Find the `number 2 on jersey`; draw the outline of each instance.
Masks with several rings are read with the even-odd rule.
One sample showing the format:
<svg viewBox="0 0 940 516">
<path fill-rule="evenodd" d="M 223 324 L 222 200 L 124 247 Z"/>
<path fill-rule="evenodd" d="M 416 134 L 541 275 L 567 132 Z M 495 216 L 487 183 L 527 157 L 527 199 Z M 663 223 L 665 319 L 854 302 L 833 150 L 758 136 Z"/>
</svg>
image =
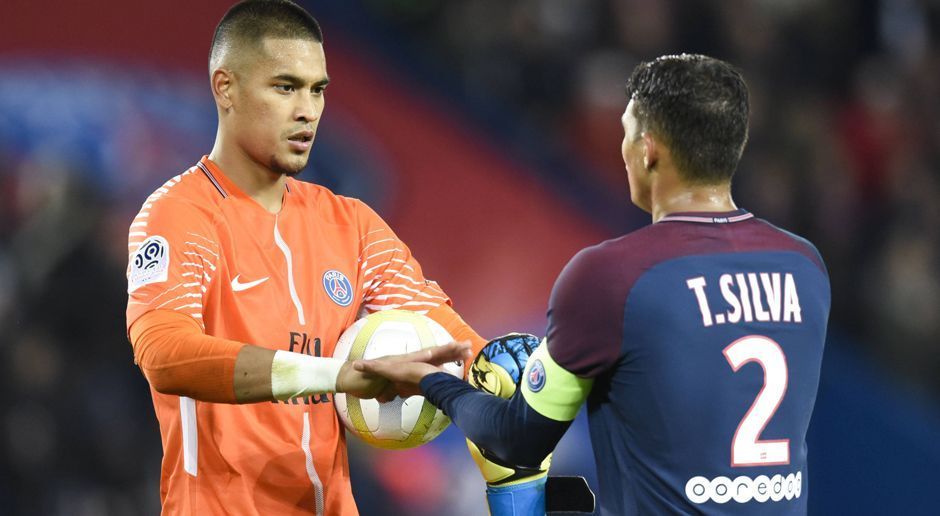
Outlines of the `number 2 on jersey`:
<svg viewBox="0 0 940 516">
<path fill-rule="evenodd" d="M 750 408 L 739 423 L 732 441 L 731 454 L 731 467 L 779 465 L 790 463 L 789 439 L 759 441 L 760 435 L 779 406 L 786 392 L 788 383 L 788 372 L 786 358 L 778 343 L 768 337 L 752 335 L 737 340 L 726 347 L 722 352 L 735 373 L 748 362 L 756 362 L 762 367 L 764 375 L 763 386 Z"/>
</svg>

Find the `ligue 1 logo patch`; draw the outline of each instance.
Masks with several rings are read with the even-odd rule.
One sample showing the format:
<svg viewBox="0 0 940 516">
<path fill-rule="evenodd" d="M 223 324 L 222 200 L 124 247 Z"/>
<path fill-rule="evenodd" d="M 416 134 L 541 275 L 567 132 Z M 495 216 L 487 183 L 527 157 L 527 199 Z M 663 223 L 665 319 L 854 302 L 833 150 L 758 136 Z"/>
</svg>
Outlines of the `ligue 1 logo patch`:
<svg viewBox="0 0 940 516">
<path fill-rule="evenodd" d="M 343 307 L 349 306 L 353 298 L 353 292 L 352 287 L 348 279 L 342 272 L 335 270 L 327 270 L 323 276 L 323 286 L 327 294 L 334 302 Z"/>
<path fill-rule="evenodd" d="M 536 359 L 533 364 L 527 376 L 528 386 L 532 392 L 538 392 L 545 386 L 546 380 L 546 375 L 544 367 L 540 360 Z"/>
<path fill-rule="evenodd" d="M 161 282 L 167 280 L 169 264 L 169 244 L 165 238 L 156 235 L 147 238 L 140 245 L 131 260 L 128 281 L 128 289 L 129 293 L 146 284 Z"/>
</svg>

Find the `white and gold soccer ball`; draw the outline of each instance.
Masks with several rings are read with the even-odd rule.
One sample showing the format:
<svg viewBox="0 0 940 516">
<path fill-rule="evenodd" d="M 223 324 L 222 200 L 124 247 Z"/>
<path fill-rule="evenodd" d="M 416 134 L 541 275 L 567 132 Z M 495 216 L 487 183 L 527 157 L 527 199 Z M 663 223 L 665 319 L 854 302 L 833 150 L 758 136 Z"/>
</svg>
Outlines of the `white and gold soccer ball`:
<svg viewBox="0 0 940 516">
<path fill-rule="evenodd" d="M 387 449 L 405 449 L 419 446 L 435 438 L 450 424 L 450 419 L 440 410 L 420 396 L 412 396 L 381 403 L 373 399 L 364 400 L 344 393 L 336 393 L 334 399 L 335 408 L 347 429 L 371 445 Z M 403 354 L 434 346 L 443 345 L 453 341 L 451 335 L 439 324 L 426 316 L 405 310 L 388 310 L 371 314 L 357 321 L 343 332 L 334 351 L 334 358 L 347 360 L 370 359 L 391 355 Z M 445 371 L 462 378 L 463 368 L 461 363 L 454 362 L 443 365 Z"/>
</svg>

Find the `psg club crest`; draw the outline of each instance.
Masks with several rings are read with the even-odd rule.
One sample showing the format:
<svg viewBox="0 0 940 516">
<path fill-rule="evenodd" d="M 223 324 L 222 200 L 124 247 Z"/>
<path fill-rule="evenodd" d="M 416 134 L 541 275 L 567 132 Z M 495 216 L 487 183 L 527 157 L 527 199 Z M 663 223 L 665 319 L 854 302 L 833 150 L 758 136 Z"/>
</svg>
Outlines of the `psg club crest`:
<svg viewBox="0 0 940 516">
<path fill-rule="evenodd" d="M 544 367 L 541 361 L 537 359 L 534 362 L 527 376 L 528 386 L 532 392 L 539 392 L 544 386 L 546 382 L 546 376 Z"/>
<path fill-rule="evenodd" d="M 353 292 L 352 287 L 348 279 L 342 272 L 335 270 L 327 270 L 323 276 L 323 286 L 327 294 L 334 302 L 343 307 L 349 306 L 353 298 Z"/>
</svg>

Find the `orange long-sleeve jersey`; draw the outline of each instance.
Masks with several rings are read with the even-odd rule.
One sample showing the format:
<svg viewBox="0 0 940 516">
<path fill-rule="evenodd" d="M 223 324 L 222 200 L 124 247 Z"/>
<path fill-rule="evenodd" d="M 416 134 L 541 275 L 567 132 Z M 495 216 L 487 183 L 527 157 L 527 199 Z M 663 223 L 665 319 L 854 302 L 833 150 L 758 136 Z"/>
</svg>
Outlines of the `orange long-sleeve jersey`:
<svg viewBox="0 0 940 516">
<path fill-rule="evenodd" d="M 484 342 L 452 311 L 448 297 L 435 282 L 425 279 L 420 266 L 407 248 L 377 214 L 360 201 L 336 195 L 323 187 L 288 178 L 281 211 L 272 215 L 234 185 L 214 163 L 204 156 L 197 165 L 168 181 L 148 198 L 129 229 L 129 245 L 127 327 L 151 310 L 174 310 L 192 317 L 206 334 L 233 341 L 318 356 L 330 356 L 342 331 L 363 314 L 397 307 L 427 313 L 459 339 L 471 339 L 477 351 Z M 281 402 L 238 405 L 206 402 L 183 396 L 163 394 L 151 389 L 164 449 L 161 480 L 163 512 L 175 514 L 320 514 L 339 515 L 358 514 L 350 488 L 345 436 L 328 393 Z"/>
</svg>

